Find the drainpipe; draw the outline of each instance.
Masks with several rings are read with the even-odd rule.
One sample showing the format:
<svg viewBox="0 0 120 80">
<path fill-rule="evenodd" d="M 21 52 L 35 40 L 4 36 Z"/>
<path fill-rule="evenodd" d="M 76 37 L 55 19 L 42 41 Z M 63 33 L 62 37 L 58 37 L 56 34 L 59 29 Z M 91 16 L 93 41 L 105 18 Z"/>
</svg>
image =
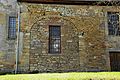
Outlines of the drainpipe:
<svg viewBox="0 0 120 80">
<path fill-rule="evenodd" d="M 16 63 L 15 74 L 17 74 L 19 69 L 18 70 L 19 66 L 19 44 L 20 32 L 20 4 L 18 2 L 17 7 L 18 11 L 18 15 L 16 16 L 18 16 L 18 20 L 17 33 L 17 40 L 16 53 Z"/>
</svg>

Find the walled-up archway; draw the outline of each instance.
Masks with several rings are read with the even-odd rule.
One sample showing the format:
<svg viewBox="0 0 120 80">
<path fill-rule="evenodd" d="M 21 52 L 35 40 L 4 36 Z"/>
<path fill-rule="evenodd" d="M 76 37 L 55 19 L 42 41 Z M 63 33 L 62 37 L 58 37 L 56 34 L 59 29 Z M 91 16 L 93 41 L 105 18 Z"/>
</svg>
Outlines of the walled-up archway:
<svg viewBox="0 0 120 80">
<path fill-rule="evenodd" d="M 53 16 L 51 17 L 46 17 L 42 18 L 35 23 L 33 25 L 30 31 L 30 44 L 31 42 L 30 49 L 30 71 L 36 71 L 34 70 L 41 71 L 60 71 L 79 70 L 79 52 L 79 40 L 77 34 L 77 29 L 75 25 L 70 20 L 60 17 Z M 48 53 L 49 43 L 49 25 L 59 25 L 61 28 L 61 53 L 59 54 L 50 54 Z"/>
</svg>

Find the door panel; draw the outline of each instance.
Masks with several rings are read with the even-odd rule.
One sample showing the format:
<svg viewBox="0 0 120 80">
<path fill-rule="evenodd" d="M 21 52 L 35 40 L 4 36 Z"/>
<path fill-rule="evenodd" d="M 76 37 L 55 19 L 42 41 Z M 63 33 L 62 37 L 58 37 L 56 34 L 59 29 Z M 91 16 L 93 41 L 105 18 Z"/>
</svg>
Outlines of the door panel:
<svg viewBox="0 0 120 80">
<path fill-rule="evenodd" d="M 110 52 L 110 60 L 111 70 L 114 71 L 120 71 L 120 53 L 116 52 Z"/>
</svg>

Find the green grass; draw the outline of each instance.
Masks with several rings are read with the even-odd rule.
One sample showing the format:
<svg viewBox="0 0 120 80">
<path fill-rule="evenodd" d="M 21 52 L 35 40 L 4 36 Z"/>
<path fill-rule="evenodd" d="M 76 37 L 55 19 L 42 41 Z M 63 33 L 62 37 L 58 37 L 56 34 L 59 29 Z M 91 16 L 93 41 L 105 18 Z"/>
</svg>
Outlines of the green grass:
<svg viewBox="0 0 120 80">
<path fill-rule="evenodd" d="M 47 73 L 33 74 L 24 74 L 10 75 L 2 75 L 0 76 L 0 80 L 120 80 L 120 72 L 96 72 L 98 73 L 90 72 L 74 72 L 72 73 Z"/>
</svg>

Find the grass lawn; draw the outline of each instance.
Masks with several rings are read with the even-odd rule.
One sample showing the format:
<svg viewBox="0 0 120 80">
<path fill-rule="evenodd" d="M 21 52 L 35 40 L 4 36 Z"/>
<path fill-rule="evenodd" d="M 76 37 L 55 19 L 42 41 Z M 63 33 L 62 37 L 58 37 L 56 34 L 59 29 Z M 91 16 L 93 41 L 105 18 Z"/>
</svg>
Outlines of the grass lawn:
<svg viewBox="0 0 120 80">
<path fill-rule="evenodd" d="M 10 75 L 0 75 L 0 80 L 120 80 L 120 72 L 95 72 L 97 73 L 93 72 L 75 72 L 71 73 L 47 73 L 33 74 L 24 74 Z"/>
</svg>

